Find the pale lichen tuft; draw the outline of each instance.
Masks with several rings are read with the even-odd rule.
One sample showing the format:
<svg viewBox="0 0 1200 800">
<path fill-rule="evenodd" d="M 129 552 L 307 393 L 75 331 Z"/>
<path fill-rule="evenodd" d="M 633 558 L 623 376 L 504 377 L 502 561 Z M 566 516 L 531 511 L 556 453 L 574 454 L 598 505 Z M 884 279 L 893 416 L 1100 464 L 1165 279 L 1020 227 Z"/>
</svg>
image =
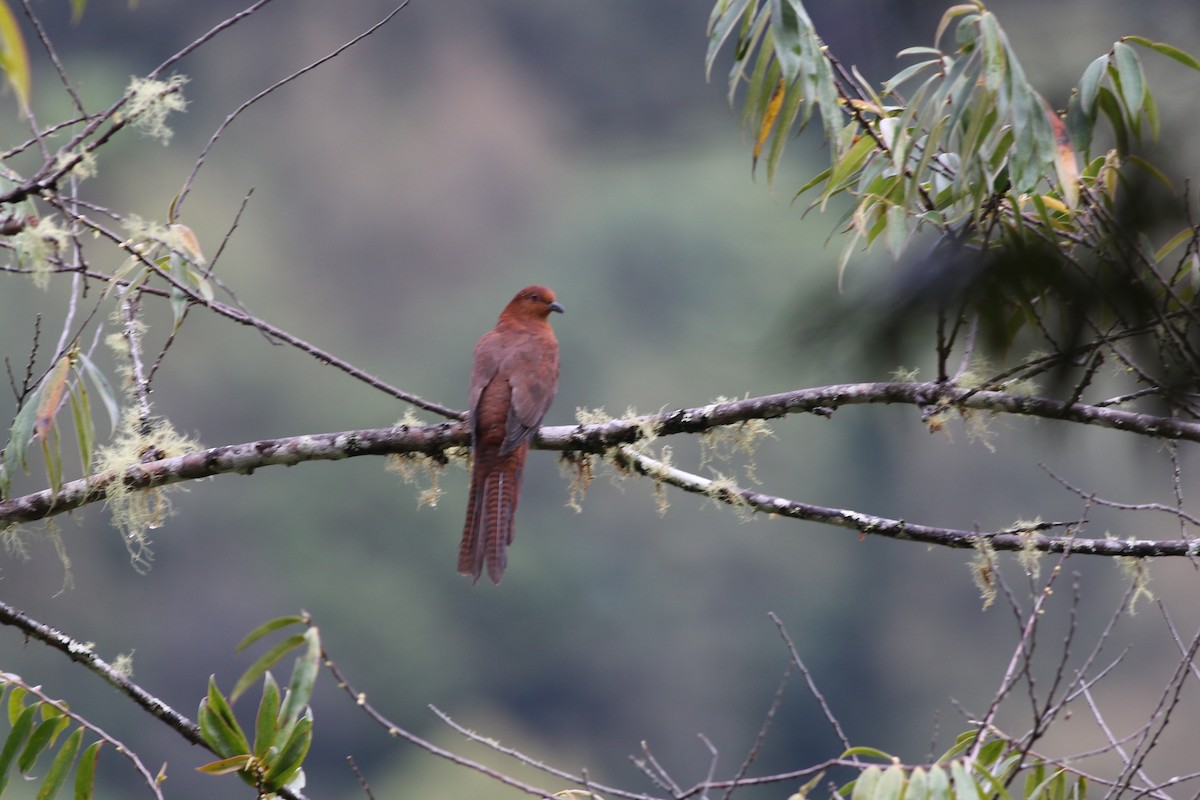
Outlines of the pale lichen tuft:
<svg viewBox="0 0 1200 800">
<path fill-rule="evenodd" d="M 1122 572 L 1133 584 L 1133 591 L 1129 600 L 1128 609 L 1131 616 L 1136 615 L 1136 606 L 1139 600 L 1144 599 L 1148 602 L 1153 602 L 1155 596 L 1148 588 L 1150 577 L 1148 566 L 1150 561 L 1146 558 L 1127 556 L 1118 556 L 1114 559 Z"/>
<path fill-rule="evenodd" d="M 17 262 L 20 267 L 30 270 L 34 285 L 42 290 L 48 288 L 53 268 L 51 258 L 67 247 L 70 234 L 51 217 L 43 217 L 12 236 L 11 240 L 17 257 Z"/>
<path fill-rule="evenodd" d="M 1041 522 L 1041 518 L 1037 517 L 1032 521 L 1018 520 L 1014 526 L 1014 530 L 1019 534 L 1021 541 L 1021 546 L 1017 554 L 1018 563 L 1030 578 L 1037 580 L 1040 576 L 1040 562 L 1044 553 L 1037 548 L 1037 529 Z"/>
<path fill-rule="evenodd" d="M 167 117 L 173 112 L 186 110 L 187 103 L 182 93 L 182 87 L 188 80 L 184 75 L 174 75 L 165 80 L 149 79 L 134 76 L 125 91 L 129 98 L 123 111 L 125 117 L 129 119 L 132 125 L 143 134 L 159 140 L 165 145 L 169 143 L 174 132 L 166 125 Z"/>
<path fill-rule="evenodd" d="M 997 590 L 995 574 L 997 567 L 996 552 L 990 540 L 983 536 L 977 536 L 974 541 L 976 554 L 969 563 L 973 582 L 979 591 L 985 610 L 993 604 L 997 597 Z"/>
</svg>

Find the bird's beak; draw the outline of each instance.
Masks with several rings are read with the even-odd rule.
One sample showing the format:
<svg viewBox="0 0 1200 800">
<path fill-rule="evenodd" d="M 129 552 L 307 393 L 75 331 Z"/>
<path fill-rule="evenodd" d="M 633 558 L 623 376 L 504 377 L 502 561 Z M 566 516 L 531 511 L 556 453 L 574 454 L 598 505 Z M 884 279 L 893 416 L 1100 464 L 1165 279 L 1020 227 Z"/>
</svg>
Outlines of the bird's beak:
<svg viewBox="0 0 1200 800">
<path fill-rule="evenodd" d="M 563 306 L 557 302 L 551 302 L 548 306 L 549 310 L 553 312 L 565 313 L 565 310 Z"/>
</svg>

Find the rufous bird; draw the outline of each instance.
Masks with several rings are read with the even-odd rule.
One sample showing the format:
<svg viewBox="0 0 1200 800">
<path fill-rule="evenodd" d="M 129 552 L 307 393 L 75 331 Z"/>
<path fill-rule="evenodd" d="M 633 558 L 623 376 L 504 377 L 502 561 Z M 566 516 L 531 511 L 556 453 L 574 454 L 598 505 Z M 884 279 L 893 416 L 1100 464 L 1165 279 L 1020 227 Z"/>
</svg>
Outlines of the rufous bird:
<svg viewBox="0 0 1200 800">
<path fill-rule="evenodd" d="M 479 581 L 486 562 L 488 577 L 498 585 L 507 566 L 506 552 L 514 537 L 514 520 L 519 498 L 523 469 L 529 445 L 556 393 L 559 374 L 558 342 L 549 323 L 549 314 L 564 311 L 550 288 L 532 285 L 518 292 L 503 310 L 494 329 L 483 335 L 475 346 L 469 397 L 472 461 L 468 509 L 459 553 L 458 572 Z"/>
</svg>

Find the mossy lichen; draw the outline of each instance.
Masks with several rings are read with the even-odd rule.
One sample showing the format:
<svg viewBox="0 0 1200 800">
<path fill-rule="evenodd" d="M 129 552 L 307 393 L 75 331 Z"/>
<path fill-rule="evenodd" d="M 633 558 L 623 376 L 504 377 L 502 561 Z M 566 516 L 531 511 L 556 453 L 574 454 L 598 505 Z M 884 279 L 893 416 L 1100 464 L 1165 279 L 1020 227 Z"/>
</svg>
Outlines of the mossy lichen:
<svg viewBox="0 0 1200 800">
<path fill-rule="evenodd" d="M 985 610 L 995 602 L 997 595 L 995 572 L 997 568 L 996 552 L 990 540 L 983 536 L 977 536 L 974 541 L 976 554 L 969 563 L 973 582 L 979 591 Z"/>
<path fill-rule="evenodd" d="M 166 125 L 166 118 L 173 112 L 186 110 L 187 103 L 182 93 L 182 87 L 189 81 L 184 75 L 174 75 L 164 80 L 151 79 L 132 77 L 125 93 L 130 97 L 122 112 L 135 128 L 145 135 L 159 140 L 165 145 L 170 142 L 174 132 Z"/>
<path fill-rule="evenodd" d="M 179 434 L 166 419 L 141 420 L 133 408 L 124 410 L 119 425 L 110 444 L 98 449 L 94 461 L 94 472 L 115 474 L 106 486 L 106 497 L 113 524 L 121 533 L 135 568 L 141 571 L 147 570 L 154 554 L 149 547 L 148 531 L 160 528 L 172 511 L 168 493 L 179 485 L 138 489 L 132 488 L 122 479 L 127 471 L 140 465 L 178 456 L 201 449 L 202 445 L 193 438 Z"/>
<path fill-rule="evenodd" d="M 439 457 L 417 452 L 392 453 L 385 458 L 385 470 L 399 476 L 406 486 L 417 486 L 417 508 L 436 507 L 444 492 L 440 486 L 440 479 L 444 472 L 447 461 L 451 456 L 450 448 Z M 410 408 L 394 427 L 420 427 L 427 424 Z M 460 463 L 466 464 L 466 448 L 452 448 L 454 458 Z"/>
</svg>

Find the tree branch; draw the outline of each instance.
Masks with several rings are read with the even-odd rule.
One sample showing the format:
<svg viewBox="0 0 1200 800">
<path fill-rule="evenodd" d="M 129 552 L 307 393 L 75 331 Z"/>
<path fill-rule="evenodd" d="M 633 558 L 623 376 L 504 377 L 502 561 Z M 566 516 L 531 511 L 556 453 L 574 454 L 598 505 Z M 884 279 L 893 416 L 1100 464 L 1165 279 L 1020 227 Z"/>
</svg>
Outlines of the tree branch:
<svg viewBox="0 0 1200 800">
<path fill-rule="evenodd" d="M 1031 550 L 1115 556 L 1194 556 L 1200 549 L 1200 540 L 1092 539 L 1077 536 L 1078 521 L 1035 523 L 988 532 L 931 526 L 843 509 L 824 507 L 753 491 L 685 472 L 625 446 L 652 436 L 694 433 L 801 412 L 830 416 L 840 405 L 909 403 L 927 410 L 967 408 L 1101 426 L 1156 438 L 1200 441 L 1200 424 L 1135 412 L 987 391 L 970 390 L 936 383 L 867 383 L 819 387 L 589 425 L 543 427 L 534 445 L 540 449 L 608 455 L 620 466 L 658 481 L 729 504 L 769 514 L 824 523 L 869 534 L 959 548 L 974 548 L 984 539 L 994 550 Z M 464 423 L 441 423 L 429 426 L 374 429 L 305 435 L 224 446 L 128 467 L 122 474 L 102 473 L 64 484 L 57 493 L 46 490 L 0 502 L 0 525 L 23 523 L 52 516 L 107 498 L 108 487 L 119 479 L 131 490 L 149 489 L 230 472 L 250 473 L 261 467 L 370 455 L 421 454 L 445 462 L 448 448 L 468 444 L 468 430 Z M 1063 528 L 1062 536 L 1041 533 Z"/>
</svg>

